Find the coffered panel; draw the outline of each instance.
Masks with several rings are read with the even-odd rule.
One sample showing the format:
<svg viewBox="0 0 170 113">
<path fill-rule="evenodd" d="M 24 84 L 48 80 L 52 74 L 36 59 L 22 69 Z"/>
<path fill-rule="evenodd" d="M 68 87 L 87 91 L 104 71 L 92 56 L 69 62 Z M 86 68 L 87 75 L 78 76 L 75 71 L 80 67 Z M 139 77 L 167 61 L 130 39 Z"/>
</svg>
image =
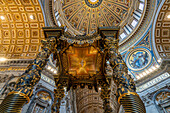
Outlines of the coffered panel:
<svg viewBox="0 0 170 113">
<path fill-rule="evenodd" d="M 0 0 L 0 49 L 0 57 L 3 57 L 13 59 L 30 59 L 35 58 L 35 57 L 39 50 L 40 46 L 40 40 L 45 38 L 44 37 L 44 36 L 41 28 L 45 26 L 44 21 L 42 10 L 38 0 Z"/>
</svg>

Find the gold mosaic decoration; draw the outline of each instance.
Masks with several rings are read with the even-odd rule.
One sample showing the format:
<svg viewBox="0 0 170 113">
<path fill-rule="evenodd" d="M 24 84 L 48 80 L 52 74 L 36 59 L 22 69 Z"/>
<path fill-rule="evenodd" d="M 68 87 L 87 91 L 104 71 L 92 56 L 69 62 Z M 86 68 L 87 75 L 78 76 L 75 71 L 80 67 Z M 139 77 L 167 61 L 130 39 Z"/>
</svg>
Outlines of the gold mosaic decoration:
<svg viewBox="0 0 170 113">
<path fill-rule="evenodd" d="M 166 58 L 170 57 L 170 1 L 168 0 L 166 0 L 159 13 L 156 24 L 155 31 L 155 42 L 157 50 L 160 56 L 160 57 L 165 58 Z"/>
<path fill-rule="evenodd" d="M 95 65 L 97 58 L 97 50 L 93 47 L 82 48 L 70 47 L 71 49 L 68 50 L 67 55 L 68 53 L 69 69 L 69 73 L 72 74 L 72 75 L 77 77 L 77 78 L 81 76 L 85 77 L 86 76 L 88 77 L 90 75 L 96 74 L 96 70 L 100 70 L 95 68 L 98 66 Z"/>
<path fill-rule="evenodd" d="M 41 28 L 44 27 L 44 20 L 43 15 L 40 4 L 39 4 L 38 0 L 0 0 L 0 49 L 0 57 L 18 59 L 22 58 L 23 59 L 30 59 L 35 58 L 35 57 L 39 50 L 40 46 L 40 40 L 45 38 L 44 37 L 42 32 L 43 32 Z"/>
<path fill-rule="evenodd" d="M 117 1 L 109 0 L 63 0 L 63 2 L 59 1 L 61 0 L 56 0 L 56 2 L 54 4 L 54 12 L 57 19 L 57 12 L 59 13 L 61 25 L 65 24 L 66 27 L 70 29 L 67 30 L 70 30 L 74 32 L 74 34 L 79 35 L 88 34 L 90 35 L 96 32 L 98 27 L 111 26 L 118 26 L 123 22 L 125 18 L 128 14 L 128 11 L 131 5 L 132 0 L 121 0 Z"/>
</svg>

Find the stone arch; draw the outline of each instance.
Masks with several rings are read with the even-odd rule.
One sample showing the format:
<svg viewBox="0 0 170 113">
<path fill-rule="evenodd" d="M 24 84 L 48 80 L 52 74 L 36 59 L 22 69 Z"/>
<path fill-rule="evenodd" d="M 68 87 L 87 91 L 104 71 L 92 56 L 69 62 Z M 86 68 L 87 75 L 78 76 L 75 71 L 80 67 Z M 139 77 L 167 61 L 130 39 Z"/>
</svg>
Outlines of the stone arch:
<svg viewBox="0 0 170 113">
<path fill-rule="evenodd" d="M 42 88 L 37 90 L 32 98 L 27 111 L 26 113 L 33 113 L 35 111 L 39 111 L 37 112 L 43 111 L 45 113 L 50 113 L 51 111 L 51 107 L 54 101 L 54 97 L 52 93 L 53 92 L 51 92 L 46 89 Z"/>
<path fill-rule="evenodd" d="M 162 93 L 168 93 L 169 96 L 170 94 L 170 90 L 168 89 L 163 89 L 159 91 L 154 94 L 153 97 L 154 104 L 159 112 L 160 113 L 167 113 L 163 110 L 165 110 L 156 99 L 157 99 L 157 96 Z M 167 98 L 169 98 L 168 96 Z"/>
<path fill-rule="evenodd" d="M 169 57 L 170 57 L 169 55 L 170 53 L 170 49 L 169 51 L 170 45 L 169 47 L 170 40 L 168 39 L 170 35 L 170 31 L 167 29 L 169 29 L 168 27 L 170 20 L 169 21 L 167 17 L 169 13 L 168 10 L 168 6 L 170 6 L 170 2 L 169 4 L 168 0 L 162 0 L 162 1 L 159 6 L 157 10 L 157 12 L 155 16 L 155 20 L 153 21 L 152 34 L 153 48 L 155 52 L 155 54 L 157 58 L 158 59 L 163 58 L 161 59 L 165 59 Z"/>
</svg>

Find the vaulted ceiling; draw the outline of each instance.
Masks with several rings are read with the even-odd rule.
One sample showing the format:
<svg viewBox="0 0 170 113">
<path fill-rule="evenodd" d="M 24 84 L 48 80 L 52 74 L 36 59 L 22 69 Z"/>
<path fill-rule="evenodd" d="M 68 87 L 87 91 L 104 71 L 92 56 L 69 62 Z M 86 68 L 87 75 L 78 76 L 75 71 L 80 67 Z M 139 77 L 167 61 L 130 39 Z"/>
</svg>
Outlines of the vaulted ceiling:
<svg viewBox="0 0 170 113">
<path fill-rule="evenodd" d="M 143 18 L 144 12 L 145 14 L 146 5 L 146 1 L 144 0 L 64 0 L 62 1 L 58 0 L 54 0 L 53 11 L 54 9 L 54 16 L 56 24 L 57 25 L 61 26 L 65 26 L 66 31 L 67 31 L 72 35 L 85 35 L 83 34 L 91 35 L 96 32 L 98 27 L 108 27 L 119 26 L 120 28 L 120 41 L 123 41 L 139 26 Z"/>
<path fill-rule="evenodd" d="M 0 57 L 3 57 L 13 59 L 30 59 L 35 58 L 36 55 L 39 50 L 40 46 L 40 40 L 44 38 L 41 27 L 44 27 L 44 19 L 42 11 L 40 4 L 38 0 L 0 0 Z"/>
<path fill-rule="evenodd" d="M 170 1 L 168 0 L 166 0 L 161 9 L 158 16 L 155 27 L 155 40 L 156 48 L 160 57 L 163 58 L 170 58 Z"/>
</svg>

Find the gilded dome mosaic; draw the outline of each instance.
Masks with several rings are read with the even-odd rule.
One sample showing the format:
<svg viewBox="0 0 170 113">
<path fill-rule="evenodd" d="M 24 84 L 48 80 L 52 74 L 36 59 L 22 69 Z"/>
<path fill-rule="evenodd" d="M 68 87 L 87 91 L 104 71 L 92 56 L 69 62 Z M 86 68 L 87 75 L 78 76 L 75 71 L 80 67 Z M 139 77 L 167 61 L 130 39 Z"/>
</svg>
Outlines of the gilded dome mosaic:
<svg viewBox="0 0 170 113">
<path fill-rule="evenodd" d="M 137 26 L 138 25 L 143 12 L 144 6 L 145 5 L 144 0 L 54 0 L 53 4 L 54 14 L 55 21 L 58 26 L 65 26 L 65 31 L 67 31 L 72 35 L 91 35 L 96 32 L 98 27 L 106 27 L 119 26 L 120 28 L 120 38 L 123 39 L 129 35 Z"/>
<path fill-rule="evenodd" d="M 64 0 L 62 4 L 58 1 L 57 0 L 58 12 L 65 24 L 68 28 L 72 27 L 72 29 L 75 29 L 76 33 L 74 34 L 81 34 L 79 35 L 88 34 L 92 34 L 96 32 L 98 27 L 109 26 L 119 26 L 128 13 L 128 10 L 130 6 L 130 0 L 106 0 Z"/>
</svg>

